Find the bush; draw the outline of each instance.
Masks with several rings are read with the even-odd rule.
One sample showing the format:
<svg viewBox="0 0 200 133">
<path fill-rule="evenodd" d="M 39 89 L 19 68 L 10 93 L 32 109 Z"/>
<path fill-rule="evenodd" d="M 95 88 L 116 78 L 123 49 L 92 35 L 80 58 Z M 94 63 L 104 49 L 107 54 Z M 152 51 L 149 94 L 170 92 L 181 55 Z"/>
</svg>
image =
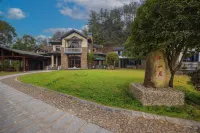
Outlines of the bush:
<svg viewBox="0 0 200 133">
<path fill-rule="evenodd" d="M 87 56 L 87 60 L 89 69 L 93 68 L 92 67 L 93 59 L 94 55 L 92 53 L 88 53 Z"/>
<path fill-rule="evenodd" d="M 114 69 L 115 65 L 115 62 L 116 64 L 119 60 L 119 58 L 117 54 L 118 53 L 110 52 L 112 53 L 108 53 L 106 57 L 106 62 L 108 66 L 108 69 Z"/>
<path fill-rule="evenodd" d="M 115 67 L 115 62 L 116 64 L 119 60 L 119 58 L 117 54 L 118 53 L 110 52 L 112 53 L 108 53 L 106 57 L 106 61 L 107 65 L 114 65 Z"/>
<path fill-rule="evenodd" d="M 2 65 L 1 66 L 2 70 L 4 71 L 9 70 L 10 66 L 11 68 L 9 61 L 8 60 L 4 60 Z"/>
<path fill-rule="evenodd" d="M 191 78 L 191 82 L 199 92 L 200 90 L 200 69 L 196 71 L 189 74 L 189 75 Z"/>
<path fill-rule="evenodd" d="M 13 61 L 13 64 L 14 70 L 18 72 L 20 68 L 20 61 Z"/>
</svg>

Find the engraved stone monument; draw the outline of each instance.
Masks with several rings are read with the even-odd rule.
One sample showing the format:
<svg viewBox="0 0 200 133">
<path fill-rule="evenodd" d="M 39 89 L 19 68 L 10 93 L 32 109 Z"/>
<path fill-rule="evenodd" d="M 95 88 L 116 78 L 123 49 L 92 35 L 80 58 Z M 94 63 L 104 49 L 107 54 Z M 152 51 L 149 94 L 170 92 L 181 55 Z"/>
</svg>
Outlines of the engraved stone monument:
<svg viewBox="0 0 200 133">
<path fill-rule="evenodd" d="M 135 97 L 141 101 L 143 105 L 149 106 L 158 105 L 175 106 L 184 105 L 184 93 L 175 89 L 168 87 L 169 80 L 170 78 L 170 73 L 167 61 L 162 51 L 156 51 L 149 54 L 146 61 L 146 66 L 144 84 L 131 84 L 130 87 L 130 91 Z"/>
</svg>

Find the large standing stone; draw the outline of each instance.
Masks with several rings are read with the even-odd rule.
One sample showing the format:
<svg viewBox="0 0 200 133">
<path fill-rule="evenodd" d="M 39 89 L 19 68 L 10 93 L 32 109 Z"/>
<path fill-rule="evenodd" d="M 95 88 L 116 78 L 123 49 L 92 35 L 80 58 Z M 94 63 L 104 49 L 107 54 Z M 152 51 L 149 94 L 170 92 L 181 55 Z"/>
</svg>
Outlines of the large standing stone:
<svg viewBox="0 0 200 133">
<path fill-rule="evenodd" d="M 168 106 L 179 106 L 184 105 L 184 93 L 176 89 L 175 89 L 168 87 L 168 85 L 170 77 L 170 73 L 168 65 L 166 60 L 162 51 L 156 51 L 149 54 L 146 61 L 146 68 L 144 84 L 131 84 L 129 89 L 132 94 L 138 99 L 139 99 L 144 106 L 153 106 L 157 105 L 159 106 L 163 105 Z"/>
<path fill-rule="evenodd" d="M 146 69 L 145 73 L 144 86 L 149 87 L 160 88 L 164 88 L 168 87 L 168 85 L 170 77 L 170 73 L 166 58 L 164 57 L 164 53 L 161 51 L 157 51 L 150 53 L 147 58 L 146 63 Z"/>
</svg>

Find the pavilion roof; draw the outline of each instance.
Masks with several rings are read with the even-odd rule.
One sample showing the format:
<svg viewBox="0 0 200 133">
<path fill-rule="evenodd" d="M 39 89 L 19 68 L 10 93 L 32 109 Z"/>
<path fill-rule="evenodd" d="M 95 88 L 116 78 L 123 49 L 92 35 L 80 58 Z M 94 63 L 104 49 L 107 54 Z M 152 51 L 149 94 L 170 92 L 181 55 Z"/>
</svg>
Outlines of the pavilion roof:
<svg viewBox="0 0 200 133">
<path fill-rule="evenodd" d="M 45 56 L 35 53 L 27 51 L 19 50 L 5 47 L 1 46 L 0 47 L 1 48 L 9 51 L 23 55 L 31 56 L 40 57 L 45 57 Z"/>
</svg>

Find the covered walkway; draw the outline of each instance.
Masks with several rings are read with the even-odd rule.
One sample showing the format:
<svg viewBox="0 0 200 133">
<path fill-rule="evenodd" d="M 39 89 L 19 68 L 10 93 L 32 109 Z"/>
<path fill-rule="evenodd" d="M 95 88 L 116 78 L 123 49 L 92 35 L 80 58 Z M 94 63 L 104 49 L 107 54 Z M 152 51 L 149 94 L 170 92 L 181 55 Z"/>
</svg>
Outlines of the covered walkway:
<svg viewBox="0 0 200 133">
<path fill-rule="evenodd" d="M 41 55 L 36 53 L 25 51 L 13 49 L 5 47 L 0 47 L 0 59 L 1 65 L 5 63 L 3 62 L 6 61 L 9 63 L 9 66 L 12 66 L 12 61 L 16 60 L 19 61 L 20 61 L 20 70 L 22 71 L 39 70 L 44 70 L 46 66 L 48 66 L 50 63 L 50 57 L 48 56 Z M 8 71 L 12 71 L 14 69 L 11 67 L 5 69 Z"/>
</svg>

